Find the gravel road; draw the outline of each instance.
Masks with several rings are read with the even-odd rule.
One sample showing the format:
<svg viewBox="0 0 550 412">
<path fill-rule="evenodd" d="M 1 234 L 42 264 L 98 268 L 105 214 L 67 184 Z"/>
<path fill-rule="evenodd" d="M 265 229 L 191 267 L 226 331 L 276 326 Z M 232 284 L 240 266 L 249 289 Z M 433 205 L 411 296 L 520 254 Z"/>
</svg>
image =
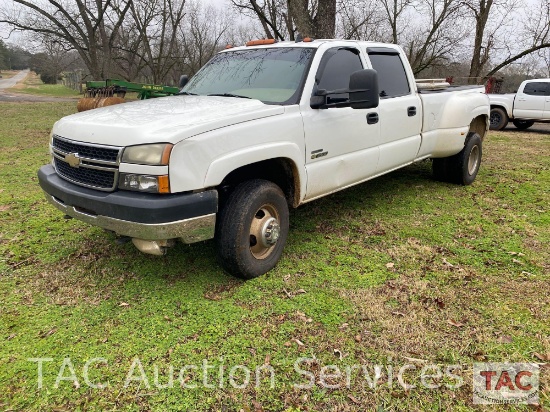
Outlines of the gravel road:
<svg viewBox="0 0 550 412">
<path fill-rule="evenodd" d="M 0 79 L 0 102 L 48 102 L 71 101 L 76 101 L 76 98 L 60 98 L 54 97 L 36 96 L 28 94 L 7 92 L 6 89 L 14 87 L 17 83 L 25 78 L 29 71 L 30 70 L 21 71 L 14 76 L 8 79 Z"/>
</svg>

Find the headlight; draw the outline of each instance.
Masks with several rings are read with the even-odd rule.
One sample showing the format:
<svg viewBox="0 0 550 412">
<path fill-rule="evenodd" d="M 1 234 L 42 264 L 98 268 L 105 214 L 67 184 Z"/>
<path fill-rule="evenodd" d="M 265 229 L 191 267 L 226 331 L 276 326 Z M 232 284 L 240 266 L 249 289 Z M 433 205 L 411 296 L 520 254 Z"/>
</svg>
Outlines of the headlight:
<svg viewBox="0 0 550 412">
<path fill-rule="evenodd" d="M 169 179 L 167 175 L 157 176 L 126 173 L 120 173 L 119 178 L 119 189 L 145 192 L 160 193 L 170 193 Z"/>
<path fill-rule="evenodd" d="M 149 144 L 147 145 L 131 146 L 124 149 L 122 158 L 122 162 L 127 163 L 147 165 L 168 165 L 171 151 L 173 146 L 172 144 Z"/>
</svg>

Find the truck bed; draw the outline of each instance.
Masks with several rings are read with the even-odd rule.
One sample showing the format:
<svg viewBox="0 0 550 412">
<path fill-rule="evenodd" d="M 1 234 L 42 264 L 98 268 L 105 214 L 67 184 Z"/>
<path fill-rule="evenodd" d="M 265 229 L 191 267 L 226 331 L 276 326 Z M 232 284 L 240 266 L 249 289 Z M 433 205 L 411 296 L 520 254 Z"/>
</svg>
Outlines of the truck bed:
<svg viewBox="0 0 550 412">
<path fill-rule="evenodd" d="M 446 88 L 442 89 L 437 89 L 433 90 L 427 89 L 419 89 L 418 92 L 420 94 L 432 94 L 439 93 L 452 92 L 470 90 L 474 90 L 478 88 L 483 88 L 483 93 L 484 91 L 484 86 L 476 85 L 462 85 L 460 86 L 450 86 Z"/>
</svg>

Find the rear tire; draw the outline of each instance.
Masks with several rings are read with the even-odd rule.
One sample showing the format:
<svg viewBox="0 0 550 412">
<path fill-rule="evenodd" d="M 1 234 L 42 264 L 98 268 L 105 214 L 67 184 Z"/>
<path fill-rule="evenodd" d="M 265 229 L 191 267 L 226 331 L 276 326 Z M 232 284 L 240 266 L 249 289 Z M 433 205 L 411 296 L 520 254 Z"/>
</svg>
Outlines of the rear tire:
<svg viewBox="0 0 550 412">
<path fill-rule="evenodd" d="M 432 170 L 435 181 L 436 180 L 444 182 L 448 182 L 450 180 L 449 176 L 448 163 L 448 158 L 433 158 L 432 161 Z"/>
<path fill-rule="evenodd" d="M 464 185 L 470 185 L 475 180 L 481 164 L 482 156 L 482 141 L 479 134 L 470 132 L 468 136 L 464 147 L 462 151 L 455 155 L 450 157 L 433 159 L 432 168 L 435 179 L 437 180 Z"/>
<path fill-rule="evenodd" d="M 534 121 L 524 120 L 513 120 L 513 123 L 516 128 L 520 130 L 525 130 L 532 126 L 534 123 Z"/>
<path fill-rule="evenodd" d="M 220 212 L 215 236 L 218 255 L 224 270 L 236 276 L 247 279 L 252 279 L 264 274 L 275 267 L 281 256 L 287 239 L 289 227 L 289 214 L 288 205 L 283 191 L 274 183 L 266 180 L 257 179 L 243 182 L 230 194 L 226 204 Z"/>
<path fill-rule="evenodd" d="M 509 120 L 507 114 L 502 108 L 496 107 L 490 110 L 490 130 L 501 130 L 505 128 Z"/>
</svg>

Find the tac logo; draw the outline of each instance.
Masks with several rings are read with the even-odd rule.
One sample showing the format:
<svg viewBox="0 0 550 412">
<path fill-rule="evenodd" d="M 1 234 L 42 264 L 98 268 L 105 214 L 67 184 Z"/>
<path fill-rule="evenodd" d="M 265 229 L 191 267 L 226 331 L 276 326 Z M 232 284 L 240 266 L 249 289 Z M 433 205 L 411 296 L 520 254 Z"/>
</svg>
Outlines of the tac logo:
<svg viewBox="0 0 550 412">
<path fill-rule="evenodd" d="M 473 370 L 473 404 L 539 404 L 539 368 L 537 364 L 521 363 L 475 363 Z"/>
</svg>

